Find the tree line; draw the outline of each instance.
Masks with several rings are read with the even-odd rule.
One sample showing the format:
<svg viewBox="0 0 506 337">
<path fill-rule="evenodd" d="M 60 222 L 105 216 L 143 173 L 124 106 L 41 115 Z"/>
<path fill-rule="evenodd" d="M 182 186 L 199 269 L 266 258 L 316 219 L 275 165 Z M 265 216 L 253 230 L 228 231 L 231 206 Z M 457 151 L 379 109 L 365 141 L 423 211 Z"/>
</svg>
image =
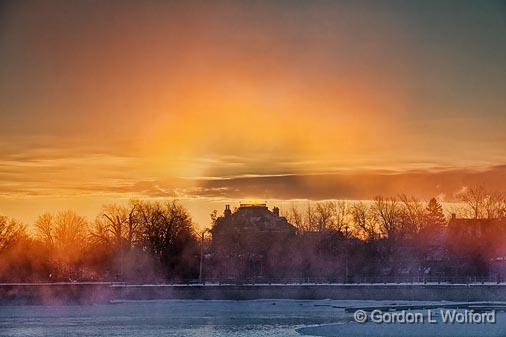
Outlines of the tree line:
<svg viewBox="0 0 506 337">
<path fill-rule="evenodd" d="M 99 215 L 92 223 L 71 210 L 54 213 L 45 213 L 39 216 L 31 230 L 19 222 L 4 216 L 0 217 L 0 281 L 61 281 L 84 280 L 122 280 L 126 279 L 138 281 L 167 280 L 177 280 L 194 277 L 198 263 L 198 253 L 199 249 L 194 226 L 189 212 L 178 202 L 174 200 L 160 202 L 133 200 L 127 205 L 109 204 L 103 206 Z"/>
<path fill-rule="evenodd" d="M 460 202 L 447 210 L 446 215 L 438 199 L 433 198 L 426 202 L 402 194 L 395 197 L 376 196 L 372 201 L 347 202 L 343 201 L 325 201 L 313 203 L 308 202 L 306 207 L 298 207 L 294 205 L 283 210 L 283 215 L 302 232 L 315 231 L 333 230 L 362 239 L 368 240 L 382 238 L 388 238 L 393 239 L 415 235 L 433 226 L 443 226 L 447 223 L 448 213 L 453 213 L 458 217 L 474 219 L 498 219 L 506 217 L 506 197 L 501 192 L 489 191 L 480 185 L 467 188 L 458 196 Z"/>
<path fill-rule="evenodd" d="M 198 278 L 201 249 L 200 235 L 187 209 L 177 200 L 156 201 L 132 200 L 126 205 L 112 204 L 104 205 L 96 218 L 91 221 L 70 210 L 54 213 L 42 213 L 30 228 L 15 219 L 0 215 L 0 282 L 70 281 L 74 280 L 107 281 L 124 280 L 134 282 L 178 282 Z M 303 207 L 292 206 L 282 210 L 282 215 L 297 228 L 297 237 L 276 246 L 279 257 L 269 259 L 278 273 L 271 277 L 325 277 L 330 279 L 352 281 L 363 275 L 388 275 L 433 273 L 437 268 L 425 264 L 436 249 L 446 249 L 442 263 L 438 263 L 438 273 L 448 274 L 487 275 L 483 265 L 489 257 L 483 252 L 473 252 L 465 256 L 446 242 L 439 242 L 439 233 L 447 227 L 449 211 L 444 212 L 441 203 L 435 198 L 425 202 L 403 195 L 393 197 L 379 196 L 370 201 L 329 201 L 309 202 Z M 480 186 L 467 188 L 460 196 L 460 203 L 450 210 L 460 217 L 479 219 L 506 218 L 506 199 L 499 192 L 491 192 Z M 208 275 L 218 275 L 219 261 L 213 261 L 212 251 L 205 250 L 210 260 L 206 262 Z M 451 267 L 459 264 L 463 266 L 458 272 Z M 212 222 L 217 218 L 213 211 Z"/>
<path fill-rule="evenodd" d="M 503 243 L 506 238 L 506 197 L 498 192 L 486 190 L 483 186 L 472 186 L 459 193 L 459 202 L 447 206 L 446 212 L 438 199 L 433 198 L 426 202 L 404 195 L 393 197 L 379 196 L 369 201 L 348 202 L 344 201 L 325 201 L 314 203 L 309 203 L 304 207 L 293 206 L 282 211 L 286 218 L 297 227 L 298 231 L 303 238 L 304 243 L 291 253 L 299 263 L 286 268 L 306 277 L 315 276 L 332 281 L 357 282 L 361 280 L 407 280 L 411 279 L 454 280 L 464 277 L 497 278 L 504 277 L 505 265 L 500 272 L 491 267 L 493 260 L 506 254 Z M 452 214 L 456 218 L 469 219 L 470 228 L 460 227 L 462 223 L 458 223 L 453 228 L 447 228 Z M 305 235 L 319 233 L 321 235 Z"/>
</svg>

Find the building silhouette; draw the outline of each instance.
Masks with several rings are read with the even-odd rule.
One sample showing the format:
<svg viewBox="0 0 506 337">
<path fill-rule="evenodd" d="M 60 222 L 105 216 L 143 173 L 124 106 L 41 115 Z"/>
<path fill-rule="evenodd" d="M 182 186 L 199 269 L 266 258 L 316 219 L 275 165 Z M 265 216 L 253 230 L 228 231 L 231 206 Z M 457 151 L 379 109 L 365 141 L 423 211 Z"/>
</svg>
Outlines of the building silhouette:
<svg viewBox="0 0 506 337">
<path fill-rule="evenodd" d="M 280 216 L 278 207 L 269 210 L 265 203 L 242 203 L 235 211 L 230 210 L 230 205 L 226 205 L 223 216 L 217 218 L 211 230 L 212 236 L 212 253 L 215 265 L 214 272 L 216 278 L 251 279 L 275 278 L 286 274 L 289 263 L 291 243 L 296 237 L 296 228 L 287 221 L 285 217 Z"/>
</svg>

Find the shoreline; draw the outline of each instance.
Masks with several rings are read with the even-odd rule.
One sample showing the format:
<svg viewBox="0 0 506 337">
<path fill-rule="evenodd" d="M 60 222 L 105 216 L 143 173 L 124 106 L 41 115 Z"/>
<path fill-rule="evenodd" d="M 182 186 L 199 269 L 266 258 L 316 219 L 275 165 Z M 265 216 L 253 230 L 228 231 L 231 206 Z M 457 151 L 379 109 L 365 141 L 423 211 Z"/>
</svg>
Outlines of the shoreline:
<svg viewBox="0 0 506 337">
<path fill-rule="evenodd" d="M 506 301 L 506 284 L 260 284 L 250 285 L 208 284 L 133 284 L 102 282 L 94 282 L 72 283 L 60 282 L 58 283 L 24 283 L 0 284 L 0 305 L 40 305 L 84 304 L 107 303 L 117 300 L 193 299 L 206 300 L 243 300 L 266 299 L 289 299 L 318 300 L 322 299 L 345 300 L 397 300 L 420 301 Z"/>
</svg>

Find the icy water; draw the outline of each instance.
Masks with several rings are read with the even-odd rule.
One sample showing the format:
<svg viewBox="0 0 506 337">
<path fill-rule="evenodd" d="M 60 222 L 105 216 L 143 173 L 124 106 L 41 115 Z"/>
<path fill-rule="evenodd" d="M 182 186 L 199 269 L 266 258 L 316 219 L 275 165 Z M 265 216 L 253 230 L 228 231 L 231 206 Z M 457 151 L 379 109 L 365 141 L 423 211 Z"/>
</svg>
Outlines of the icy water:
<svg viewBox="0 0 506 337">
<path fill-rule="evenodd" d="M 341 321 L 344 314 L 342 309 L 332 307 L 332 301 L 261 300 L 251 301 L 211 301 L 189 300 L 169 300 L 165 301 L 152 301 L 124 302 L 106 305 L 57 306 L 0 306 L 0 337 L 39 336 L 57 337 L 106 336 L 138 337 L 195 336 L 236 336 L 240 337 L 261 336 L 302 336 L 294 330 L 308 325 L 337 322 Z"/>
<path fill-rule="evenodd" d="M 52 306 L 0 306 L 0 337 L 38 336 L 59 337 L 82 337 L 101 336 L 142 337 L 231 336 L 246 337 L 277 336 L 286 337 L 307 335 L 318 336 L 357 337 L 403 337 L 407 336 L 426 337 L 478 337 L 482 336 L 506 337 L 506 313 L 500 312 L 497 316 L 497 324 L 481 325 L 441 325 L 437 324 L 409 325 L 361 324 L 350 322 L 351 314 L 344 313 L 344 307 L 358 306 L 377 306 L 409 303 L 405 301 L 347 301 L 325 300 L 311 301 L 289 300 L 219 301 L 187 300 L 166 300 L 164 301 L 130 301 L 104 305 Z"/>
</svg>

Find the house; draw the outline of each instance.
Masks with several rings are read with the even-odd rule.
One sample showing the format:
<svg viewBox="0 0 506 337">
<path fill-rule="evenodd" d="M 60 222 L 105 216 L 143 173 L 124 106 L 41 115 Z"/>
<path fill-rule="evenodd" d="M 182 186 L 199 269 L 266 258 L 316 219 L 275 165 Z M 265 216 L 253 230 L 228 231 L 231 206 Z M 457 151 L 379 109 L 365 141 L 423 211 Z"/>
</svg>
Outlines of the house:
<svg viewBox="0 0 506 337">
<path fill-rule="evenodd" d="M 458 218 L 453 214 L 448 226 L 447 241 L 447 246 L 454 257 L 456 267 L 460 269 L 460 273 L 479 275 L 486 275 L 501 274 L 506 275 L 506 267 L 503 261 L 506 254 L 506 218 L 472 219 Z"/>
<path fill-rule="evenodd" d="M 280 216 L 278 207 L 269 210 L 265 203 L 243 203 L 234 211 L 230 210 L 230 205 L 226 205 L 223 216 L 217 218 L 211 230 L 212 236 L 212 252 L 214 259 L 216 277 L 240 279 L 269 277 L 273 278 L 282 276 L 288 268 L 290 256 L 288 250 L 292 248 L 289 244 L 296 236 L 296 228 L 287 221 L 285 217 Z"/>
<path fill-rule="evenodd" d="M 506 218 L 493 218 L 479 219 L 457 218 L 453 213 L 448 225 L 447 240 L 451 247 L 461 251 L 479 251 L 486 255 L 494 255 L 503 249 L 505 244 L 504 240 L 506 237 Z"/>
</svg>

